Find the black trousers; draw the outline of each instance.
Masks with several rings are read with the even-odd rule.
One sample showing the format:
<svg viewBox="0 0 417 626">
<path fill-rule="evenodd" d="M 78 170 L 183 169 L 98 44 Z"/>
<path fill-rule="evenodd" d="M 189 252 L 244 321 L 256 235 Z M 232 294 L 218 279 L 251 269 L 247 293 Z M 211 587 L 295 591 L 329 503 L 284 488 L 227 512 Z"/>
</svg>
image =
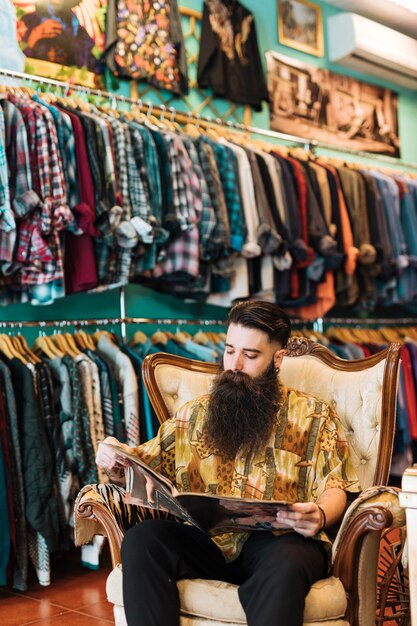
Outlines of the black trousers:
<svg viewBox="0 0 417 626">
<path fill-rule="evenodd" d="M 294 532 L 279 536 L 264 532 L 253 533 L 246 542 L 239 557 L 230 563 L 226 563 L 221 552 L 211 539 L 196 528 L 170 520 L 153 519 L 144 521 L 127 532 L 122 545 L 123 584 L 124 605 L 128 626 L 179 626 L 179 598 L 176 581 L 187 578 L 202 578 L 225 581 L 240 585 L 238 594 L 250 626 L 302 626 L 305 597 L 313 583 L 327 574 L 328 558 L 322 542 L 305 538 Z"/>
</svg>

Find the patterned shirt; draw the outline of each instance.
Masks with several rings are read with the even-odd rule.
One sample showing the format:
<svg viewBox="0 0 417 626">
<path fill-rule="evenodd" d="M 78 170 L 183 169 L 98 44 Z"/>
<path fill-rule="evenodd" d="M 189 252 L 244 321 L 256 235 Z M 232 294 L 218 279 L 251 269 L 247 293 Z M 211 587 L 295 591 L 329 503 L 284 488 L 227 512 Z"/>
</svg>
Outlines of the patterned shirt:
<svg viewBox="0 0 417 626">
<path fill-rule="evenodd" d="M 156 437 L 136 449 L 136 453 L 150 466 L 170 479 L 180 492 L 190 491 L 262 500 L 286 500 L 292 502 L 305 502 L 317 500 L 325 489 L 335 487 L 354 492 L 361 490 L 349 456 L 348 447 L 341 423 L 331 407 L 315 398 L 293 389 L 283 387 L 280 406 L 274 427 L 265 448 L 257 452 L 251 462 L 241 457 L 225 462 L 217 449 L 208 443 L 204 427 L 209 396 L 203 396 L 182 406 L 173 417 L 162 424 Z M 245 532 L 223 533 L 213 538 L 228 562 L 236 558 L 249 535 Z M 331 543 L 329 538 L 323 530 L 314 538 Z M 289 532 L 279 530 L 274 533 Z"/>
</svg>

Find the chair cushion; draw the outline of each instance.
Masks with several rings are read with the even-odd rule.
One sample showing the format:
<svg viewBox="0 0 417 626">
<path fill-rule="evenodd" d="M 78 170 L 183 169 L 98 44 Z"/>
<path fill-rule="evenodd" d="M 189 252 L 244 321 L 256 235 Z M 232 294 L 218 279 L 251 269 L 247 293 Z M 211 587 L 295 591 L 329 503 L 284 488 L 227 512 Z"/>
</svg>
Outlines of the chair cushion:
<svg viewBox="0 0 417 626">
<path fill-rule="evenodd" d="M 181 613 L 190 616 L 209 619 L 223 623 L 247 625 L 247 621 L 238 597 L 238 587 L 224 582 L 210 580 L 194 579 L 192 580 L 182 580 L 177 583 L 180 593 Z M 347 605 L 346 594 L 342 584 L 338 578 L 332 577 L 315 582 L 306 598 L 306 604 L 304 614 L 304 624 L 309 624 L 342 619 L 346 611 Z M 113 604 L 123 606 L 122 587 L 122 570 L 120 564 L 113 569 L 107 580 L 106 587 L 108 601 Z"/>
</svg>

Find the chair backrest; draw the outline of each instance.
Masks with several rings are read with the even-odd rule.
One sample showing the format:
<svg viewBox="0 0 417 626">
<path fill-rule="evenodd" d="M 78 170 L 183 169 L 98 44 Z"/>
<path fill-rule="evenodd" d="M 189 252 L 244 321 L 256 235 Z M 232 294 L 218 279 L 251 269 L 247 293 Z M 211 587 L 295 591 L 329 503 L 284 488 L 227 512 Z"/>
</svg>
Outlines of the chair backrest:
<svg viewBox="0 0 417 626">
<path fill-rule="evenodd" d="M 280 373 L 280 380 L 285 385 L 312 395 L 334 407 L 343 425 L 359 480 L 363 489 L 369 486 L 387 484 L 391 460 L 394 435 L 400 352 L 400 344 L 394 342 L 381 352 L 366 358 L 349 361 L 338 358 L 324 346 L 299 337 L 292 337 L 289 342 Z M 174 415 L 177 409 L 187 401 L 209 393 L 212 381 L 218 370 L 218 365 L 196 361 L 164 353 L 158 353 L 147 356 L 143 364 L 144 382 L 152 404 L 161 423 Z"/>
</svg>

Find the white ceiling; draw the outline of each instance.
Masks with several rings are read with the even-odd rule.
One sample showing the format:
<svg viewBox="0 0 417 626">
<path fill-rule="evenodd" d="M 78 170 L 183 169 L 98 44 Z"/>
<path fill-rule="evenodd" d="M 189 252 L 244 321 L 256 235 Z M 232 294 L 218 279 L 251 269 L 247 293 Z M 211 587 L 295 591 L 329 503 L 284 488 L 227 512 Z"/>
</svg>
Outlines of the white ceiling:
<svg viewBox="0 0 417 626">
<path fill-rule="evenodd" d="M 357 13 L 417 39 L 417 14 L 403 8 L 388 0 L 326 0 L 327 3 L 344 10 Z M 417 9 L 417 0 L 414 1 Z"/>
</svg>

